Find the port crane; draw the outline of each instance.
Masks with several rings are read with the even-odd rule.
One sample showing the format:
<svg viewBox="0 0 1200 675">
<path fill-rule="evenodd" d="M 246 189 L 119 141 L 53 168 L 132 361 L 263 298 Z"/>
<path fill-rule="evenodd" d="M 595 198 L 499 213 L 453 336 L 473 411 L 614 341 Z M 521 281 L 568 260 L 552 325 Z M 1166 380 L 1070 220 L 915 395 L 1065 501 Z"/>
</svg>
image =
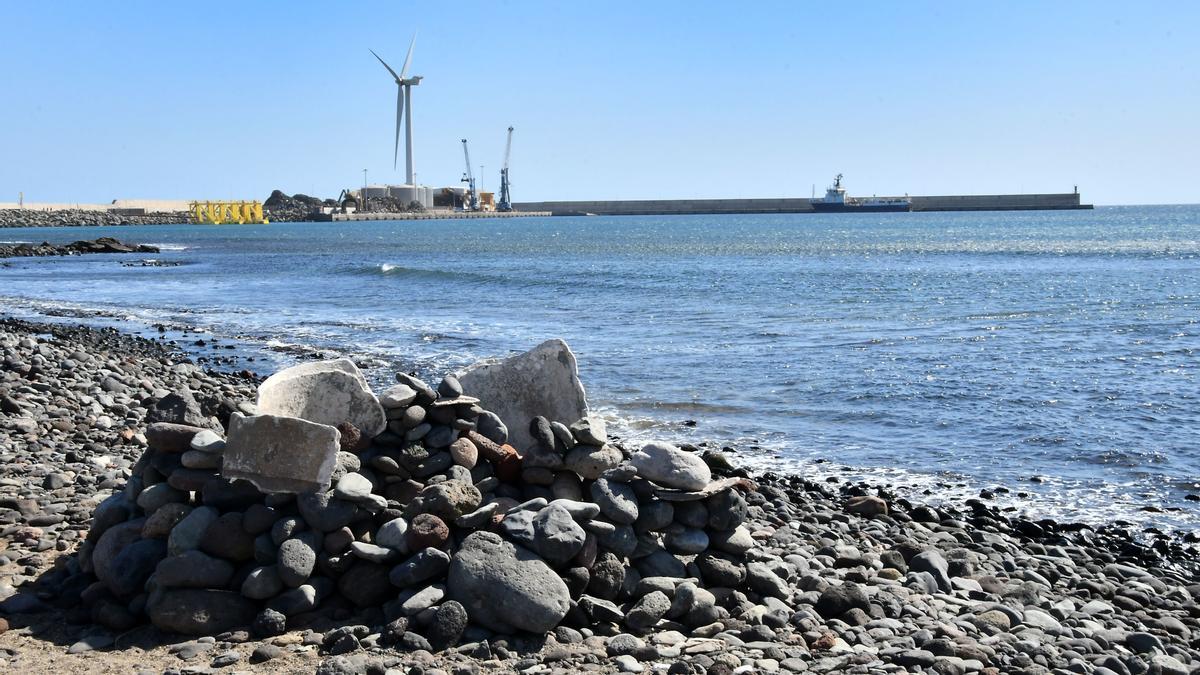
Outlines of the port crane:
<svg viewBox="0 0 1200 675">
<path fill-rule="evenodd" d="M 507 130 L 507 136 L 506 145 L 502 167 L 500 171 L 500 179 L 499 200 L 497 206 L 497 210 L 503 212 L 513 211 L 510 196 L 509 167 L 513 127 L 511 125 Z"/>
<path fill-rule="evenodd" d="M 468 184 L 468 191 L 467 198 L 464 202 L 464 210 L 475 211 L 479 211 L 479 197 L 476 188 L 475 178 L 473 175 L 471 162 L 469 154 L 467 138 L 461 140 L 463 146 L 466 170 L 461 181 Z"/>
</svg>

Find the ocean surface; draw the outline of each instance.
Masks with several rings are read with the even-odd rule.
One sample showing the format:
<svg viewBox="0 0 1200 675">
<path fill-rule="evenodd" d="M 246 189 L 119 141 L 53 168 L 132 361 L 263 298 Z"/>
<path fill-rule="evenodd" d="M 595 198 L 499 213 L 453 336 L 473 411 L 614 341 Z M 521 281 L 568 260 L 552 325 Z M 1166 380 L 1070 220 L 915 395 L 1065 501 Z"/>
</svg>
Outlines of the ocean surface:
<svg viewBox="0 0 1200 675">
<path fill-rule="evenodd" d="M 60 242 L 105 235 L 164 247 L 160 255 L 0 260 L 0 313 L 29 318 L 46 315 L 156 334 L 153 324 L 167 324 L 167 336 L 206 352 L 237 358 L 239 366 L 265 371 L 296 362 L 306 352 L 350 355 L 364 362 L 373 381 L 384 386 L 397 368 L 434 378 L 478 359 L 523 351 L 550 337 L 564 337 L 575 351 L 590 401 L 625 439 L 709 440 L 737 449 L 741 462 L 823 478 L 832 475 L 907 486 L 925 500 L 957 499 L 1002 486 L 998 499 L 1023 512 L 1093 523 L 1123 519 L 1149 526 L 1196 529 L 1200 518 L 1200 454 L 1200 206 L 1155 206 L 1048 212 L 538 218 L 243 226 L 181 226 L 0 230 L 0 241 Z M 148 257 L 181 265 L 167 267 L 122 266 Z"/>
</svg>

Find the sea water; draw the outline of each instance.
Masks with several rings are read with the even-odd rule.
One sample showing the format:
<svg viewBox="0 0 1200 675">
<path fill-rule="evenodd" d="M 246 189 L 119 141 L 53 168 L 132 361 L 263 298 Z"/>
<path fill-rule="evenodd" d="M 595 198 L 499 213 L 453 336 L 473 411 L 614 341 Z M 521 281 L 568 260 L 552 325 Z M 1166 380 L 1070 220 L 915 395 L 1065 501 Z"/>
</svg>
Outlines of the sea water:
<svg viewBox="0 0 1200 675">
<path fill-rule="evenodd" d="M 995 488 L 1021 512 L 1096 522 L 1119 519 L 1188 529 L 1200 524 L 1200 504 L 1186 498 L 1200 491 L 1200 206 L 1156 206 L 1053 212 L 597 217 L 0 230 L 0 240 L 61 242 L 104 235 L 163 246 L 162 254 L 9 260 L 0 270 L 0 312 L 24 316 L 62 315 L 137 329 L 160 323 L 239 340 L 259 371 L 287 365 L 304 349 L 357 357 L 380 387 L 400 368 L 434 378 L 479 359 L 523 351 L 550 337 L 563 337 L 577 354 L 590 401 L 625 439 L 711 440 L 756 467 L 914 486 L 924 500 L 960 497 Z M 149 257 L 179 266 L 126 268 L 122 263 Z"/>
</svg>

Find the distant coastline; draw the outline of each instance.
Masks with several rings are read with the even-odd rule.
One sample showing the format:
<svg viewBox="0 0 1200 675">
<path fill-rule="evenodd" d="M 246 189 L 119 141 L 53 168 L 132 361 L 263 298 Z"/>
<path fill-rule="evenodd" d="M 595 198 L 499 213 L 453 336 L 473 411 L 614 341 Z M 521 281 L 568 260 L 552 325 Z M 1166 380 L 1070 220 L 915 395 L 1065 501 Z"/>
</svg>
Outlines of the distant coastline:
<svg viewBox="0 0 1200 675">
<path fill-rule="evenodd" d="M 275 205 L 270 199 L 263 205 L 271 222 L 385 220 L 546 215 L 561 216 L 600 215 L 690 215 L 815 213 L 809 198 L 696 199 L 648 200 L 597 200 L 518 202 L 513 204 L 514 210 L 506 214 L 444 210 L 432 210 L 415 213 L 378 212 L 339 214 L 324 213 L 319 207 L 321 200 L 304 197 L 314 203 L 298 202 L 291 197 Z M 184 224 L 192 221 L 188 211 L 172 210 L 152 211 L 97 205 L 93 208 L 10 208 L 0 208 L 0 228 Z M 1072 210 L 1092 209 L 1094 205 L 1082 203 L 1079 192 L 993 195 L 963 195 L 911 196 L 912 212 Z"/>
</svg>

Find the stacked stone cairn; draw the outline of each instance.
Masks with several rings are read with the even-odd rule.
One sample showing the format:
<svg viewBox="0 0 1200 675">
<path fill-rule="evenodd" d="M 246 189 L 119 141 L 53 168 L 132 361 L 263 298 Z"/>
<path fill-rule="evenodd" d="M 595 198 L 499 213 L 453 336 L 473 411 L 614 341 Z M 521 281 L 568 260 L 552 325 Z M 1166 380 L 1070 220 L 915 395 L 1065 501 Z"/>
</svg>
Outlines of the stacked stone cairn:
<svg viewBox="0 0 1200 675">
<path fill-rule="evenodd" d="M 743 523 L 748 508 L 743 492 L 755 486 L 724 472 L 722 463 L 663 443 L 648 443 L 634 453 L 609 440 L 602 418 L 587 415 L 575 420 L 528 419 L 528 447 L 510 445 L 509 426 L 448 375 L 434 388 L 411 375 L 397 374 L 398 384 L 376 396 L 350 360 L 306 364 L 282 371 L 261 383 L 255 414 L 233 413 L 226 438 L 213 430 L 160 421 L 146 428 L 147 447 L 123 490 L 101 503 L 77 560 L 90 584 L 81 595 L 96 622 L 123 631 L 148 620 L 169 634 L 210 635 L 246 628 L 262 638 L 336 619 L 344 627 L 325 633 L 323 649 L 336 654 L 367 646 L 439 650 L 493 636 L 581 629 L 595 635 L 627 634 L 632 649 L 650 631 L 673 630 L 708 638 L 724 630 L 731 606 L 787 622 L 789 589 L 782 561 L 747 556 L 756 543 Z"/>
</svg>

